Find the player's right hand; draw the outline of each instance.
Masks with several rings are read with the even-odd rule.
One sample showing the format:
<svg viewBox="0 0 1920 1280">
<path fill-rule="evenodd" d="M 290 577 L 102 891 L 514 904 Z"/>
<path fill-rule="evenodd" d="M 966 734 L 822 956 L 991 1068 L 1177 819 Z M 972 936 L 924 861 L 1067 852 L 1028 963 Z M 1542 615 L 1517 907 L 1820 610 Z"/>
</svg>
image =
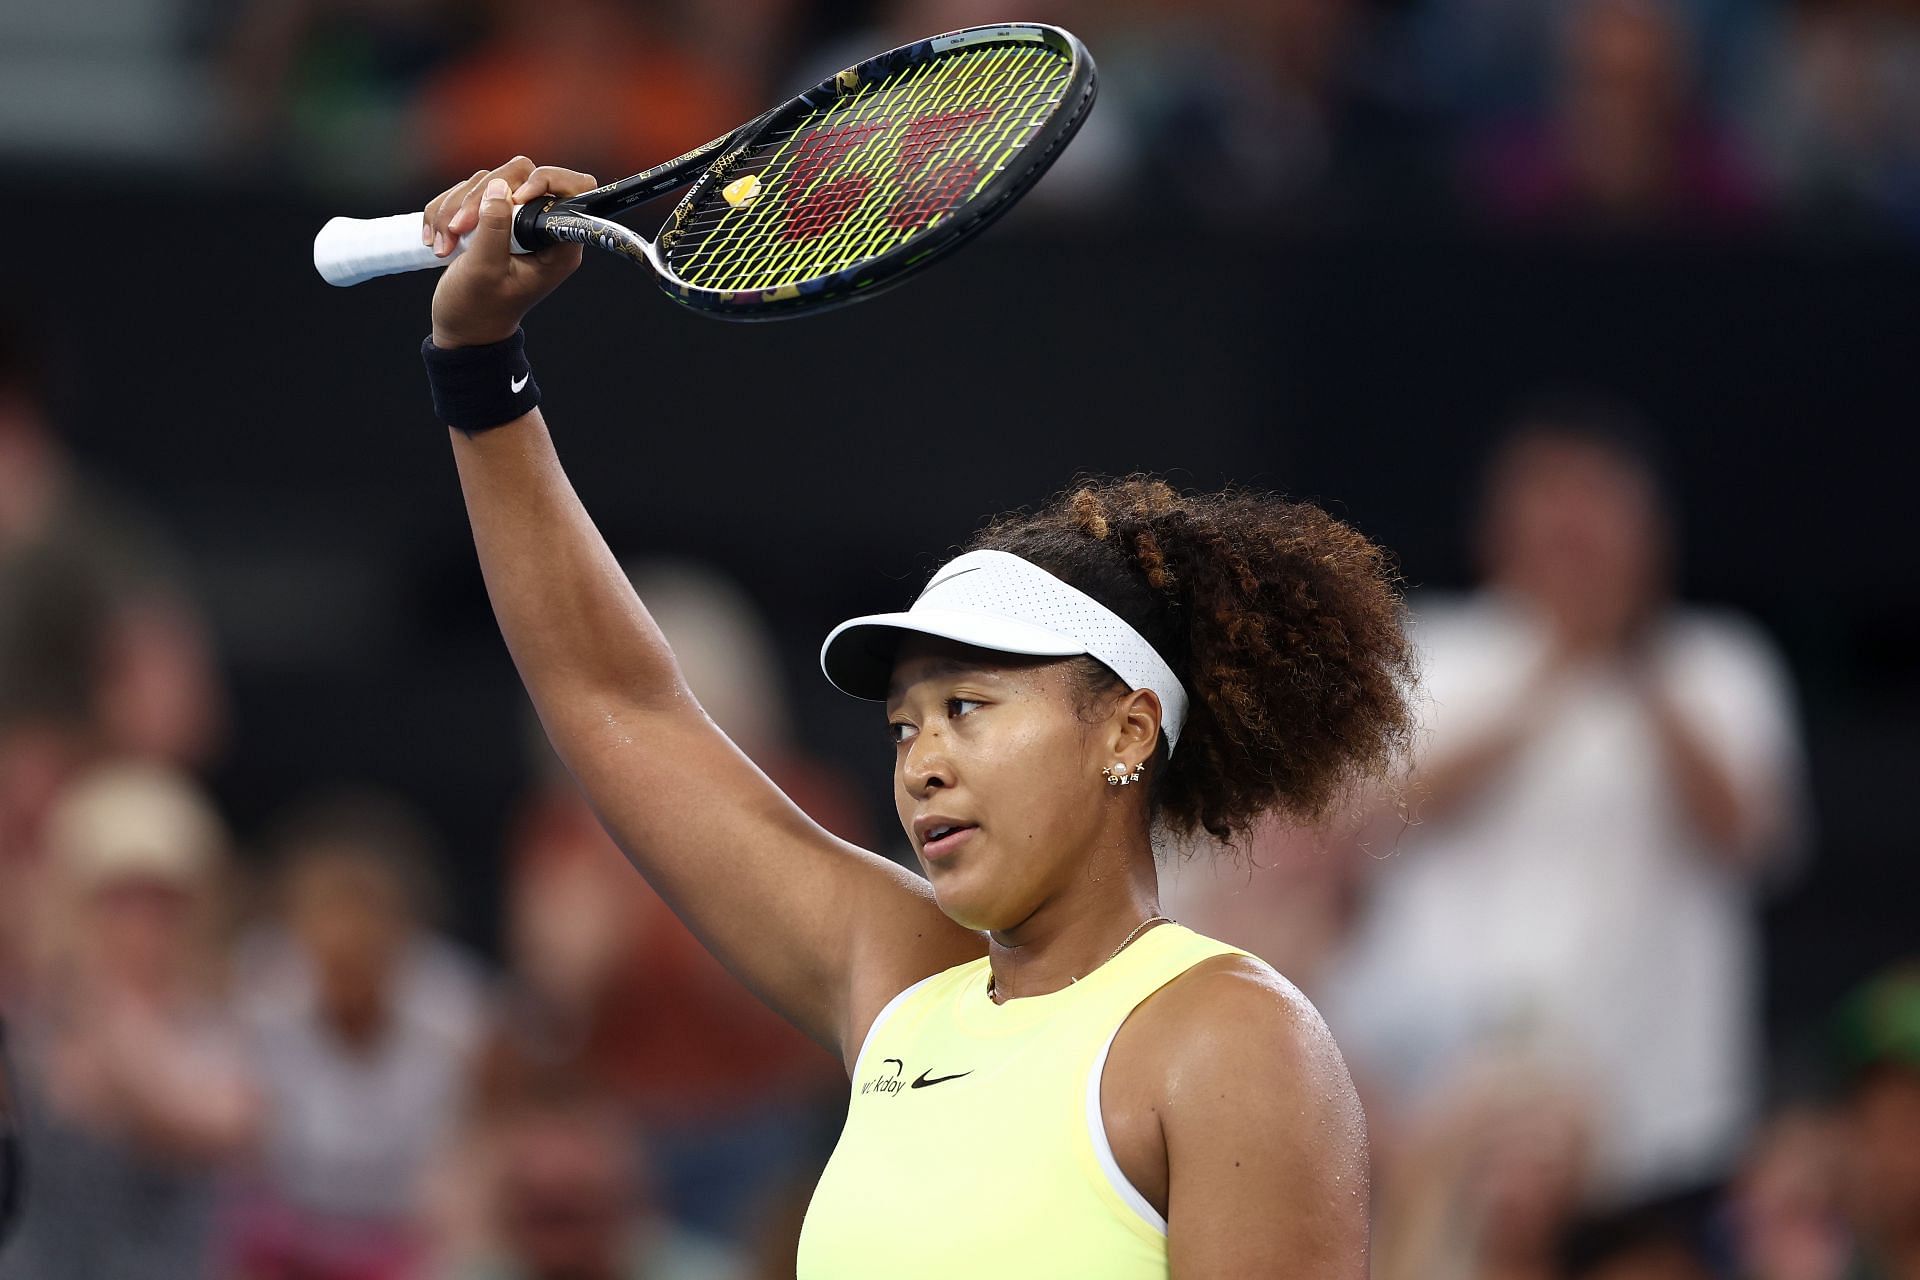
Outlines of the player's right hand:
<svg viewBox="0 0 1920 1280">
<path fill-rule="evenodd" d="M 478 172 L 428 204 L 423 214 L 422 237 L 443 258 L 453 253 L 464 237 L 468 250 L 450 264 L 437 284 L 432 305 L 433 342 L 442 349 L 494 343 L 512 336 L 525 314 L 578 267 L 583 253 L 579 245 L 555 244 L 522 256 L 509 252 L 513 208 L 550 193 L 569 198 L 600 185 L 592 175 L 550 166 L 536 166 L 527 157 L 517 157 L 497 169 Z"/>
</svg>

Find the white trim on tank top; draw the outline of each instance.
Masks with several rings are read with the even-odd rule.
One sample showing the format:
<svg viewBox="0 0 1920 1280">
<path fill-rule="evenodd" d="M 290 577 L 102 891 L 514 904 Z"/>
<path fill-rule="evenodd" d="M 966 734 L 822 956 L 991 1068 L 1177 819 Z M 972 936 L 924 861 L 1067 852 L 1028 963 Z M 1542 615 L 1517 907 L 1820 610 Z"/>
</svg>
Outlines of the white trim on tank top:
<svg viewBox="0 0 1920 1280">
<path fill-rule="evenodd" d="M 1120 1029 L 1117 1025 L 1101 1048 L 1093 1063 L 1089 1076 L 1085 1104 L 1086 1121 L 1097 1161 L 1116 1193 L 1145 1222 L 1164 1237 L 1168 1231 L 1168 1224 L 1131 1182 L 1120 1168 L 1111 1148 L 1105 1128 L 1100 1097 L 1104 1068 L 1112 1044 Z"/>
<path fill-rule="evenodd" d="M 917 990 L 940 975 L 934 974 L 915 982 L 892 997 L 877 1015 L 866 1034 L 850 1070 L 856 1074 L 875 1036 L 896 1008 Z"/>
</svg>

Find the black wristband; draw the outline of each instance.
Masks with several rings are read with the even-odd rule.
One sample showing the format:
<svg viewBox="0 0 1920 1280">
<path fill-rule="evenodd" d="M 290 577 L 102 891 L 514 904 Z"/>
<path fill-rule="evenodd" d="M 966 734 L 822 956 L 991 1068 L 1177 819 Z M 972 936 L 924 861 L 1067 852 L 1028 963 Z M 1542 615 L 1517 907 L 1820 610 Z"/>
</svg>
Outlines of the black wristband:
<svg viewBox="0 0 1920 1280">
<path fill-rule="evenodd" d="M 435 409 L 442 422 L 470 435 L 504 425 L 533 410 L 540 402 L 540 391 L 525 354 L 525 331 L 518 329 L 509 338 L 494 344 L 445 350 L 433 345 L 431 334 L 422 344 L 422 356 L 427 369 Z"/>
</svg>

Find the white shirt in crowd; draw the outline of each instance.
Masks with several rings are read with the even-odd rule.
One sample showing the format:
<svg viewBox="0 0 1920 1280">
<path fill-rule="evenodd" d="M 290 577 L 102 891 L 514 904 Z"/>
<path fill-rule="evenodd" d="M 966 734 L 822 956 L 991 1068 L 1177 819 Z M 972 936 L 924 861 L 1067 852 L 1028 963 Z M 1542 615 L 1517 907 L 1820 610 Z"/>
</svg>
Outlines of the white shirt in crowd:
<svg viewBox="0 0 1920 1280">
<path fill-rule="evenodd" d="M 420 1212 L 426 1179 L 452 1130 L 485 1024 L 486 990 L 479 966 L 452 945 L 423 934 L 408 945 L 394 980 L 396 991 L 388 1027 L 371 1051 L 351 1052 L 321 1023 L 309 967 L 286 935 L 269 929 L 250 939 L 243 951 L 241 1010 L 250 1033 L 257 1072 L 268 1101 L 262 1172 L 269 1191 L 288 1206 L 308 1213 L 374 1221 L 409 1221 Z"/>
<path fill-rule="evenodd" d="M 1482 790 L 1442 818 L 1411 826 L 1381 860 L 1359 929 L 1334 967 L 1320 1001 L 1359 1075 L 1407 1115 L 1434 1098 L 1474 1058 L 1493 1049 L 1523 1049 L 1569 1069 L 1594 1098 L 1596 1195 L 1614 1203 L 1658 1194 L 1719 1173 L 1737 1148 L 1756 1105 L 1760 1059 L 1757 889 L 1780 875 L 1800 843 L 1802 763 L 1788 675 L 1774 649 L 1752 625 L 1725 615 L 1674 608 L 1657 623 L 1639 675 L 1603 662 L 1570 672 L 1542 708 L 1537 730 Z M 1489 594 L 1421 608 L 1413 634 L 1423 653 L 1425 728 L 1418 750 L 1439 753 L 1473 738 L 1526 694 L 1548 644 L 1547 630 L 1516 605 Z M 1685 812 L 1637 681 L 1655 680 L 1728 774 L 1750 812 L 1772 816 L 1764 853 L 1743 863 L 1705 845 Z"/>
</svg>

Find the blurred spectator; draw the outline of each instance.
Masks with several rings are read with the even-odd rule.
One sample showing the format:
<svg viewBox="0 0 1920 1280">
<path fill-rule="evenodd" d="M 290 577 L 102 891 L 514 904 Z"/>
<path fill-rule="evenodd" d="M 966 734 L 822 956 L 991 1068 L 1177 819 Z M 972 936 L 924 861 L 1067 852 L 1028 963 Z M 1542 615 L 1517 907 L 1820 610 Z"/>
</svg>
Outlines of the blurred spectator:
<svg viewBox="0 0 1920 1280">
<path fill-rule="evenodd" d="M 1161 867 L 1162 908 L 1189 927 L 1256 954 L 1311 995 L 1319 989 L 1323 969 L 1352 924 L 1363 884 L 1362 861 L 1351 846 L 1361 835 L 1345 823 L 1311 831 L 1268 820 L 1255 834 L 1247 861 L 1195 857 L 1171 862 Z"/>
<path fill-rule="evenodd" d="M 496 1088 L 512 1093 L 514 1074 L 571 1063 L 630 1109 L 658 1172 L 663 1206 L 680 1221 L 716 1235 L 747 1236 L 761 1204 L 799 1167 L 819 1158 L 819 1110 L 837 1104 L 845 1081 L 839 1063 L 766 1008 L 719 964 L 623 859 L 570 780 L 548 768 L 549 781 L 529 800 L 511 854 L 507 907 L 516 973 L 526 996 L 515 1037 L 496 1058 Z M 802 807 L 836 834 L 860 842 L 865 827 L 843 781 L 789 747 L 786 701 L 773 645 L 745 595 L 704 570 L 660 565 L 636 572 L 636 585 L 677 655 L 684 675 L 710 717 Z"/>
<path fill-rule="evenodd" d="M 397 1280 L 424 1274 L 430 1247 L 425 1198 L 430 1170 L 450 1135 L 481 1033 L 484 994 L 475 964 L 423 928 L 421 917 L 430 848 L 417 819 L 399 803 L 377 794 L 354 794 L 318 804 L 290 819 L 278 843 L 280 922 L 249 940 L 242 953 L 244 1011 L 266 1102 L 260 1167 L 234 1217 L 233 1264 L 242 1280 Z"/>
<path fill-rule="evenodd" d="M 21 1123 L 18 1100 L 15 1095 L 11 1057 L 7 1047 L 7 1033 L 5 1021 L 0 1018 L 0 1248 L 4 1248 L 14 1232 L 23 1205 L 25 1169 L 19 1132 Z"/>
<path fill-rule="evenodd" d="M 247 156 L 279 159 L 312 182 L 334 191 L 343 185 L 384 190 L 417 177 L 426 148 L 410 125 L 412 104 L 427 76 L 457 53 L 472 26 L 470 7 L 455 0 L 254 0 L 237 8 L 224 53 L 229 94 L 221 122 L 227 146 Z"/>
<path fill-rule="evenodd" d="M 1475 142 L 1471 177 L 1483 205 L 1496 216 L 1521 221 L 1552 220 L 1607 227 L 1660 227 L 1725 224 L 1747 220 L 1758 206 L 1759 189 L 1730 137 L 1699 97 L 1683 26 L 1675 9 L 1659 0 L 1585 0 L 1568 15 L 1558 72 L 1545 119 L 1496 128 Z"/>
<path fill-rule="evenodd" d="M 1306 215 L 1350 226 L 1358 218 L 1433 219 L 1451 212 L 1447 137 L 1465 139 L 1467 193 L 1503 221 L 1657 228 L 1745 225 L 1780 196 L 1830 224 L 1832 215 L 1920 227 L 1920 17 L 1898 0 L 1230 0 L 1038 0 L 1021 17 L 1062 23 L 1086 37 L 1103 67 L 1102 108 L 1035 197 L 1040 204 L 1111 214 L 1124 209 L 1227 222 Z M 0 148 L 32 156 L 147 156 L 199 165 L 237 158 L 278 187 L 289 176 L 332 190 L 415 192 L 523 152 L 616 177 L 683 151 L 799 87 L 892 44 L 1008 16 L 988 0 L 890 0 L 887 4 L 562 0 L 534 11 L 499 0 L 119 0 L 112 4 L 13 6 L 0 18 Z"/>
<path fill-rule="evenodd" d="M 429 77 L 418 103 L 417 129 L 424 139 L 429 172 L 448 180 L 500 164 L 515 154 L 594 173 L 609 181 L 660 163 L 739 124 L 754 112 L 761 89 L 748 68 L 704 61 L 692 47 L 680 16 L 659 0 L 636 5 L 617 0 L 555 0 L 536 6 L 497 0 L 490 9 L 491 31 L 485 42 Z"/>
<path fill-rule="evenodd" d="M 1412 1114 L 1478 1047 L 1491 1042 L 1525 1044 L 1565 1062 L 1595 1097 L 1596 1191 L 1605 1202 L 1635 1201 L 1724 1174 L 1752 1117 L 1759 1069 L 1756 889 L 1795 848 L 1800 831 L 1801 757 L 1787 676 L 1768 642 L 1743 620 L 1680 606 L 1670 598 L 1671 530 L 1656 475 L 1630 426 L 1613 411 L 1568 404 L 1530 418 L 1494 459 L 1479 530 L 1486 588 L 1468 601 L 1422 608 L 1414 631 L 1424 650 L 1429 721 L 1413 779 L 1413 820 L 1394 857 L 1379 861 L 1364 920 L 1327 996 L 1333 1024 L 1359 1071 L 1378 1091 L 1374 1115 Z"/>
<path fill-rule="evenodd" d="M 1405 209 L 1410 200 L 1432 203 L 1430 141 L 1417 106 L 1418 79 L 1405 67 L 1394 26 L 1382 6 L 1359 0 L 1209 0 L 1203 5 L 1166 13 L 1120 49 L 1145 58 L 1121 67 L 1133 90 L 1132 112 L 1141 152 L 1140 169 L 1155 208 L 1169 202 L 1223 220 L 1267 219 L 1277 212 L 1335 214 L 1343 223 Z"/>
<path fill-rule="evenodd" d="M 0 322 L 0 994 L 19 958 L 24 929 L 34 912 L 42 824 L 62 785 L 92 759 L 137 757 L 190 766 L 207 762 L 224 733 L 225 702 L 205 626 L 190 602 L 160 536 L 124 512 L 83 475 L 60 438 L 46 404 L 46 374 L 25 331 Z"/>
<path fill-rule="evenodd" d="M 1777 78 L 1760 106 L 1760 133 L 1791 199 L 1807 213 L 1856 221 L 1890 216 L 1910 233 L 1920 233 L 1920 14 L 1913 6 L 1876 0 L 1806 0 L 1797 7 L 1778 52 Z"/>
<path fill-rule="evenodd" d="M 1537 1062 L 1495 1057 L 1463 1073 L 1400 1145 L 1382 1180 L 1376 1240 L 1376 1274 L 1380 1280 L 1556 1280 L 1561 1238 L 1576 1216 L 1588 1172 L 1591 1144 L 1586 1100 Z"/>
<path fill-rule="evenodd" d="M 1444 106 L 1470 124 L 1521 111 L 1548 98 L 1557 65 L 1554 56 L 1568 21 L 1588 0 L 1423 0 L 1413 12 L 1424 76 Z M 1715 102 L 1737 94 L 1753 73 L 1756 49 L 1778 33 L 1769 19 L 1773 5 L 1755 5 L 1749 0 L 1661 0 L 1661 8 L 1686 33 L 1690 64 Z"/>
<path fill-rule="evenodd" d="M 1728 1194 L 1725 1218 L 1733 1273 L 1741 1280 L 1842 1280 L 1851 1244 L 1839 1206 L 1841 1136 L 1836 1118 L 1815 1107 L 1802 1105 L 1786 1108 L 1769 1118 L 1744 1160 Z"/>
<path fill-rule="evenodd" d="M 217 1171 L 246 1148 L 256 1131 L 259 1103 L 234 1029 L 221 1006 L 215 932 L 224 837 L 218 818 L 189 782 L 154 766 L 113 765 L 89 772 L 63 794 L 52 816 L 48 841 L 53 881 L 42 907 L 42 950 L 19 1029 L 20 1075 L 33 1181 L 21 1233 L 0 1258 L 4 1280 L 123 1280 L 127 1277 L 197 1277 L 209 1274 Z"/>
<path fill-rule="evenodd" d="M 1858 1240 L 1858 1254 L 1847 1280 L 1915 1280 L 1920 1277 L 1920 964 L 1909 964 L 1872 980 L 1849 1000 L 1841 1015 L 1841 1057 L 1848 1074 L 1843 1111 L 1844 1204 Z"/>
<path fill-rule="evenodd" d="M 636 1147 L 627 1139 L 618 1109 L 587 1097 L 536 1093 L 513 1104 L 491 1125 L 485 1160 L 488 1168 L 487 1215 L 495 1237 L 488 1255 L 454 1268 L 449 1280 L 738 1280 L 746 1275 L 739 1260 L 726 1248 L 680 1229 L 651 1206 L 647 1176 L 636 1165 Z"/>
<path fill-rule="evenodd" d="M 1563 1280 L 1716 1280 L 1696 1240 L 1697 1196 L 1684 1205 L 1657 1205 L 1647 1209 L 1606 1216 L 1580 1224 L 1569 1232 L 1561 1250 Z"/>
</svg>

